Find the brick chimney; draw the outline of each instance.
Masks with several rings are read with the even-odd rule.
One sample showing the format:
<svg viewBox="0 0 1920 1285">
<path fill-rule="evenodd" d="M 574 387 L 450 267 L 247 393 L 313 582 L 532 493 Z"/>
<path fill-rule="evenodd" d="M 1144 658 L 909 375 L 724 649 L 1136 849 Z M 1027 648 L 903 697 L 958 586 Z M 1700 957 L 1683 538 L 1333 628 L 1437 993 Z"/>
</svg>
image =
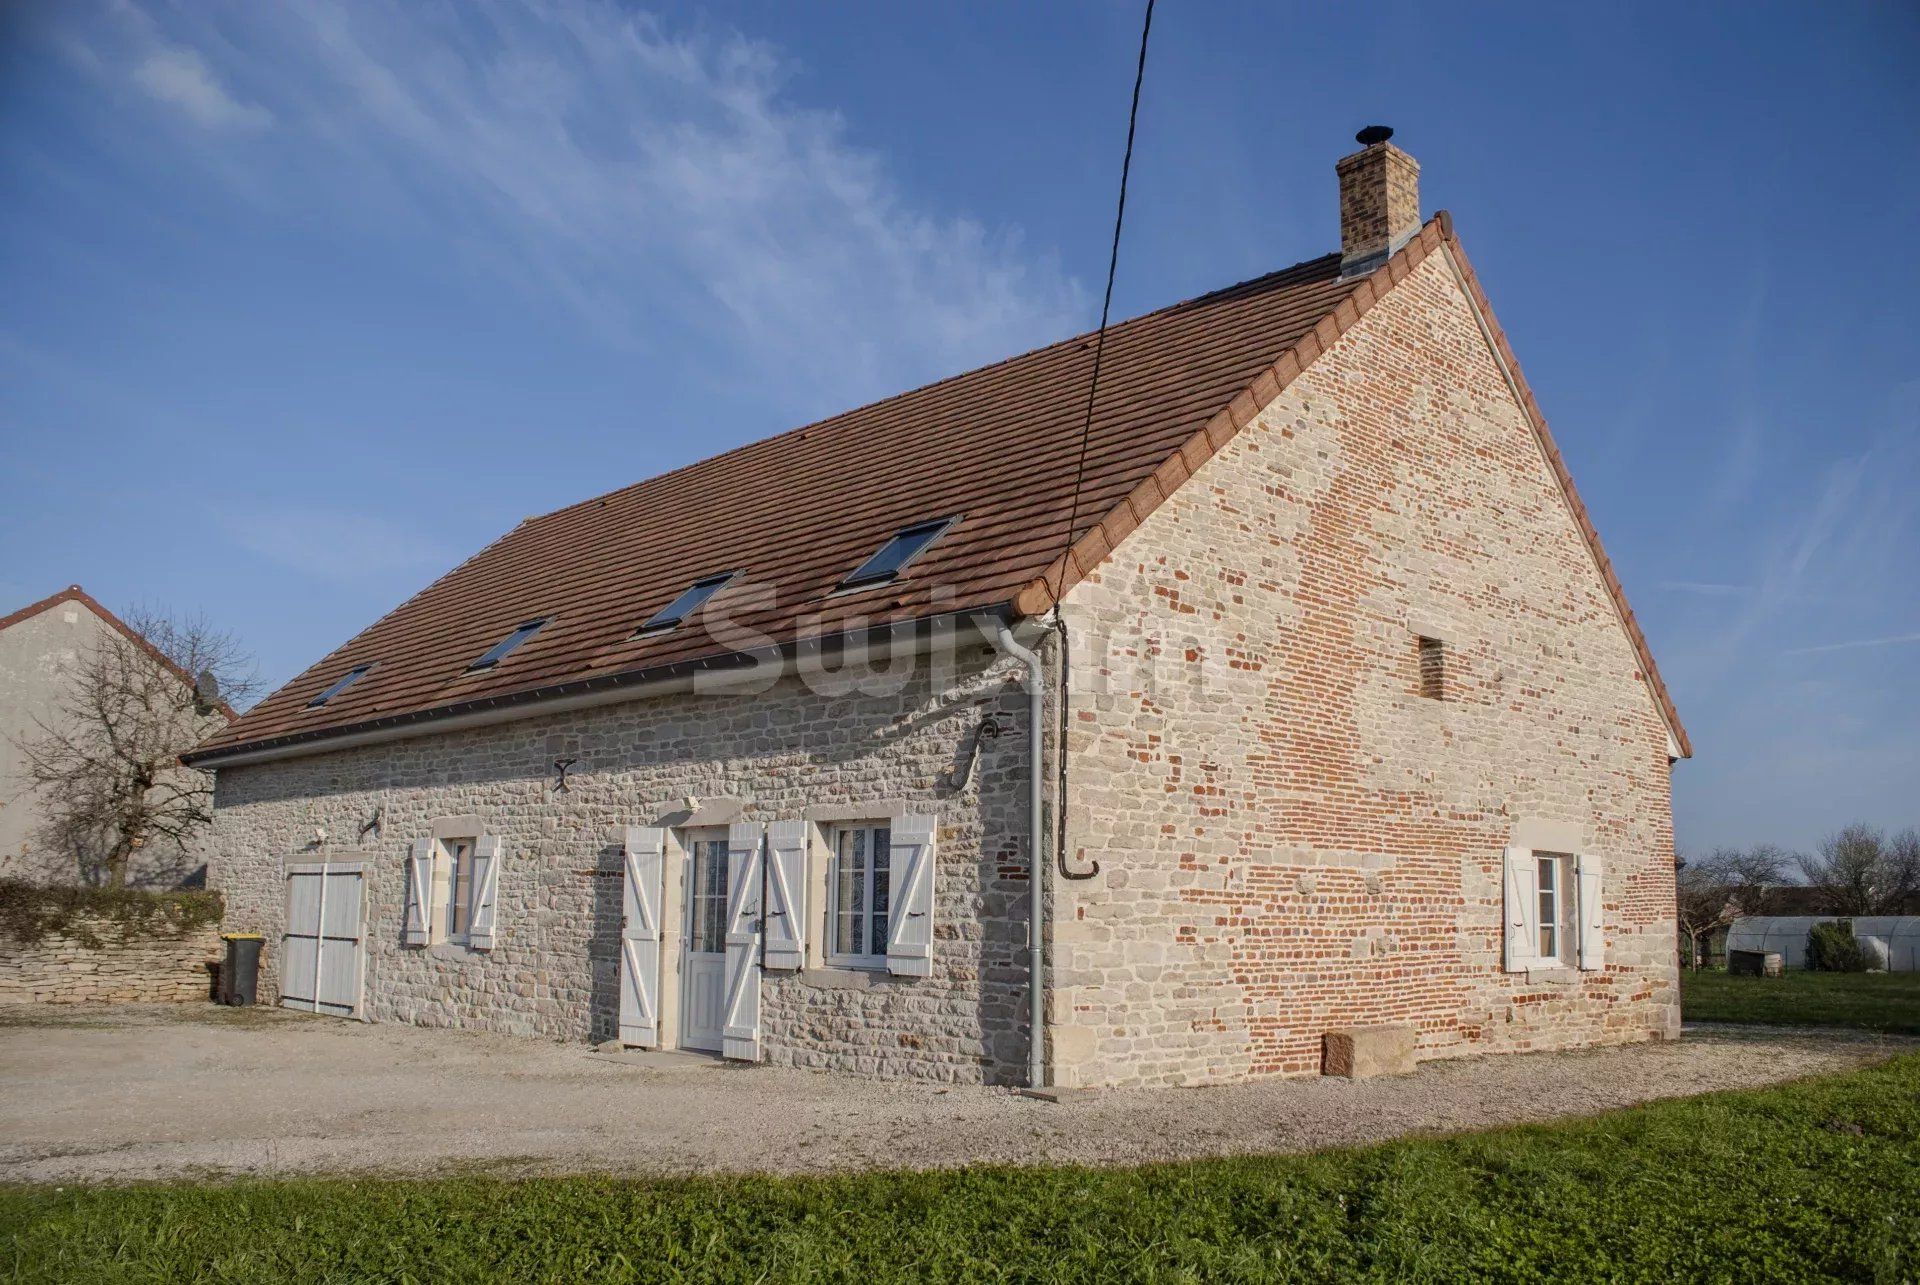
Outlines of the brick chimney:
<svg viewBox="0 0 1920 1285">
<path fill-rule="evenodd" d="M 1355 135 L 1363 149 L 1342 158 L 1336 163 L 1340 192 L 1342 275 L 1349 276 L 1371 271 L 1402 246 L 1420 227 L 1417 160 L 1389 142 L 1394 131 L 1384 126 L 1368 126 Z"/>
</svg>

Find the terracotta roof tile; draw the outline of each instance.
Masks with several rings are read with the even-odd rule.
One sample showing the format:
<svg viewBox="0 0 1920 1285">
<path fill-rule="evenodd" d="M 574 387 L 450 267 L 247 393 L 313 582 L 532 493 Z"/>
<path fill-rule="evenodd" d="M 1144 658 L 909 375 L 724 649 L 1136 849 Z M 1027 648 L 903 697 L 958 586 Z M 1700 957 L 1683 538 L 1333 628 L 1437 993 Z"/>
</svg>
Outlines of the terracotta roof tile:
<svg viewBox="0 0 1920 1285">
<path fill-rule="evenodd" d="M 805 621 L 820 632 L 1008 604 L 1065 546 L 1094 339 L 1083 335 L 810 425 L 525 521 L 264 700 L 197 754 L 702 658 L 722 651 L 696 617 L 675 631 L 634 639 L 636 626 L 703 575 L 739 568 L 744 574 L 717 596 L 735 624 L 787 643 Z M 1110 327 L 1075 534 L 1085 535 L 1354 288 L 1330 255 Z M 960 517 L 896 582 L 836 595 L 840 581 L 898 529 L 922 519 Z M 542 615 L 552 623 L 491 670 L 469 673 L 468 664 L 517 625 Z M 322 708 L 306 703 L 347 670 L 369 662 L 376 668 Z M 743 611 L 747 585 L 772 594 Z"/>
<path fill-rule="evenodd" d="M 1086 334 L 803 427 L 524 522 L 271 695 L 196 751 L 197 756 L 501 702 L 731 654 L 695 616 L 675 631 L 634 638 L 638 625 L 701 577 L 737 568 L 743 574 L 716 596 L 733 626 L 774 642 L 996 606 L 1031 614 L 1051 604 L 1050 581 L 1072 584 L 1245 423 L 1439 240 L 1444 223 L 1433 222 L 1354 296 L 1363 279 L 1341 280 L 1332 254 L 1110 327 L 1080 497 L 1072 495 L 1094 338 Z M 902 526 L 941 517 L 959 518 L 898 580 L 838 594 L 840 582 Z M 551 623 L 491 670 L 469 672 L 468 664 L 522 622 L 544 615 Z M 374 670 L 321 708 L 307 702 L 347 670 L 368 663 Z"/>
</svg>

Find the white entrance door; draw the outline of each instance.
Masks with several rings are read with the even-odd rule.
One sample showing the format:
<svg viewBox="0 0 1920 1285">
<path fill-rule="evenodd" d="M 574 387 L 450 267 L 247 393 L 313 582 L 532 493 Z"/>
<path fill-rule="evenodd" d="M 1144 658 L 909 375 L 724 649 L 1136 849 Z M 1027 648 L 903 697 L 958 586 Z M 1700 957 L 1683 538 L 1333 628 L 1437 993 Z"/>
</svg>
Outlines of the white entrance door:
<svg viewBox="0 0 1920 1285">
<path fill-rule="evenodd" d="M 280 1001 L 285 1007 L 349 1017 L 359 1016 L 364 968 L 366 867 L 362 862 L 334 863 L 322 862 L 292 865 L 287 868 L 287 929 L 282 939 Z"/>
<path fill-rule="evenodd" d="M 728 845 L 724 835 L 702 834 L 688 839 L 686 910 L 681 964 L 682 994 L 680 1043 L 683 1047 L 716 1051 L 722 1049 L 726 1003 L 726 941 L 728 906 Z"/>
</svg>

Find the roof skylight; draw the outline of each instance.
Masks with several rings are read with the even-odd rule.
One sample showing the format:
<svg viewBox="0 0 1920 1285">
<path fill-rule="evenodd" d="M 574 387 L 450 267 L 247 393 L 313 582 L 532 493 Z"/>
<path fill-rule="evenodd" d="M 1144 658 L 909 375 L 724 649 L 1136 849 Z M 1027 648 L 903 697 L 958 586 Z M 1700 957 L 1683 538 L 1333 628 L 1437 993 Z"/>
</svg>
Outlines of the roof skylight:
<svg viewBox="0 0 1920 1285">
<path fill-rule="evenodd" d="M 736 576 L 739 572 L 728 572 L 697 580 L 670 603 L 643 623 L 636 632 L 643 634 L 667 631 L 679 625 Z"/>
<path fill-rule="evenodd" d="M 316 708 L 324 705 L 370 671 L 373 665 L 369 663 L 351 669 L 307 703 L 309 708 Z"/>
<path fill-rule="evenodd" d="M 954 518 L 944 518 L 913 525 L 899 530 L 883 546 L 841 583 L 843 588 L 880 583 L 894 579 L 941 534 L 954 522 Z"/>
<path fill-rule="evenodd" d="M 536 633 L 547 623 L 549 618 L 538 618 L 519 625 L 506 637 L 496 644 L 469 666 L 470 670 L 488 669 L 494 666 Z"/>
</svg>

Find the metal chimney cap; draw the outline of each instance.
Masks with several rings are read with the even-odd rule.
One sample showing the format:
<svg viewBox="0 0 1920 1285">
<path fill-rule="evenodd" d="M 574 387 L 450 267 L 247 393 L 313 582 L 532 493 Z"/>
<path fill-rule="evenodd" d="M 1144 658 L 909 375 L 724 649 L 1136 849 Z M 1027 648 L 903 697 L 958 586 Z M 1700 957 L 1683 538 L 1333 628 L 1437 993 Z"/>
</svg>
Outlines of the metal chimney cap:
<svg viewBox="0 0 1920 1285">
<path fill-rule="evenodd" d="M 1360 130 L 1355 136 L 1356 141 L 1364 146 L 1370 146 L 1388 141 L 1392 137 L 1394 132 L 1392 128 L 1384 125 L 1370 125 Z"/>
</svg>

